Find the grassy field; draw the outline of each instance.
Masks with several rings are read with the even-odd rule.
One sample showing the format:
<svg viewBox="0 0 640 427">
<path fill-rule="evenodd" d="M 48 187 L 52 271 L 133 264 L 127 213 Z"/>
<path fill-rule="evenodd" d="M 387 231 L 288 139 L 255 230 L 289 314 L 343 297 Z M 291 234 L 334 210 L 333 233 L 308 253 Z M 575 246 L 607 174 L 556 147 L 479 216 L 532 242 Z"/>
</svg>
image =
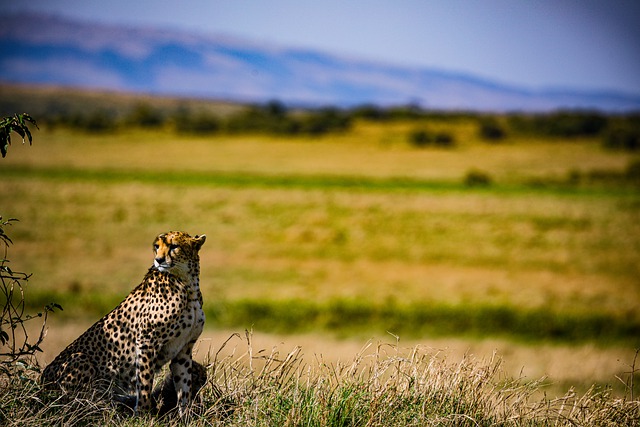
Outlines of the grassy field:
<svg viewBox="0 0 640 427">
<path fill-rule="evenodd" d="M 557 398 L 539 397 L 541 382 L 504 377 L 502 359 L 494 354 L 484 359 L 467 354 L 453 361 L 440 351 L 422 346 L 403 348 L 396 342 L 369 342 L 352 355 L 336 362 L 327 360 L 319 353 L 312 362 L 302 357 L 302 349 L 298 346 L 288 351 L 275 346 L 265 350 L 257 346 L 251 333 L 231 335 L 206 361 L 210 380 L 205 385 L 183 419 L 160 418 L 147 414 L 132 418 L 96 396 L 80 396 L 67 401 L 39 393 L 32 373 L 27 372 L 13 378 L 13 393 L 0 393 L 0 421 L 6 426 L 61 425 L 169 426 L 177 424 L 195 426 L 385 426 L 452 426 L 460 427 L 484 425 L 509 426 L 635 426 L 640 418 L 640 401 L 629 399 L 613 398 L 606 389 L 592 388 L 583 393 L 572 389 Z"/>
<path fill-rule="evenodd" d="M 621 173 L 634 158 L 631 154 L 603 150 L 596 139 L 562 141 L 512 138 L 495 145 L 477 140 L 474 121 L 428 122 L 429 127 L 454 133 L 457 143 L 454 149 L 417 149 L 405 141 L 415 122 L 357 123 L 350 132 L 315 138 L 280 138 L 258 135 L 187 137 L 160 131 L 128 131 L 98 135 L 41 129 L 32 147 L 14 145 L 0 165 L 0 214 L 21 219 L 7 231 L 16 243 L 10 249 L 13 270 L 32 272 L 28 298 L 33 305 L 56 301 L 65 308 L 55 319 L 85 323 L 107 312 L 139 282 L 151 262 L 151 243 L 156 234 L 173 228 L 209 236 L 201 254 L 203 291 L 209 327 L 286 334 L 309 334 L 334 346 L 336 338 L 361 342 L 389 331 L 415 343 L 458 337 L 472 347 L 483 340 L 498 340 L 502 348 L 516 353 L 518 348 L 564 348 L 597 360 L 604 354 L 620 356 L 618 371 L 570 377 L 582 386 L 621 376 L 640 343 L 640 194 L 636 186 L 573 182 L 570 177 L 597 171 Z M 474 169 L 492 178 L 489 186 L 469 187 L 464 178 Z M 71 341 L 71 336 L 57 337 L 53 328 L 47 340 Z"/>
</svg>

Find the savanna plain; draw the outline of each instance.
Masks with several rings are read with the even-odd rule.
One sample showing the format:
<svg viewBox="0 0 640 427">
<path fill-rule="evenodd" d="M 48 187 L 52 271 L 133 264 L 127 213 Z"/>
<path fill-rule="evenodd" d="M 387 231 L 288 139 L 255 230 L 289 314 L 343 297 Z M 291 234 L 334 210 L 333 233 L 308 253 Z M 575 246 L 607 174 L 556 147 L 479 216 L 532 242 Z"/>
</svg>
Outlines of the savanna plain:
<svg viewBox="0 0 640 427">
<path fill-rule="evenodd" d="M 207 323 L 195 357 L 211 365 L 210 379 L 226 399 L 244 402 L 245 408 L 230 415 L 194 415 L 193 425 L 552 425 L 575 425 L 571 413 L 590 399 L 622 402 L 629 426 L 638 421 L 636 350 L 640 345 L 640 194 L 638 184 L 587 178 L 622 175 L 638 157 L 633 152 L 605 150 L 597 137 L 545 138 L 515 135 L 491 143 L 479 138 L 475 118 L 463 116 L 455 120 L 436 118 L 386 121 L 356 120 L 348 130 L 317 136 L 279 136 L 256 133 L 193 135 L 161 129 L 126 128 L 100 134 L 46 126 L 34 131 L 33 147 L 14 142 L 0 166 L 0 215 L 20 219 L 6 230 L 14 242 L 9 249 L 12 269 L 32 273 L 25 295 L 29 311 L 54 301 L 64 308 L 50 315 L 39 361 L 44 365 L 80 333 L 117 304 L 139 283 L 152 261 L 151 242 L 158 233 L 177 229 L 209 237 L 201 252 L 201 284 Z M 452 134 L 456 145 L 420 147 L 406 139 L 416 126 Z M 422 383 L 422 398 L 415 413 L 401 406 L 383 410 L 374 405 L 400 405 L 389 397 L 392 387 L 408 406 Z M 477 399 L 492 408 L 484 412 L 468 400 L 477 388 L 491 389 Z M 448 410 L 430 412 L 428 403 L 446 401 Z M 585 425 L 598 425 L 598 414 L 583 420 Z M 244 397 L 233 392 L 253 381 Z M 546 415 L 526 417 L 523 412 L 544 410 Z M 117 422 L 163 424 L 155 419 Z M 221 396 L 209 390 L 203 395 L 212 402 Z M 441 399 L 453 387 L 463 392 Z"/>
</svg>

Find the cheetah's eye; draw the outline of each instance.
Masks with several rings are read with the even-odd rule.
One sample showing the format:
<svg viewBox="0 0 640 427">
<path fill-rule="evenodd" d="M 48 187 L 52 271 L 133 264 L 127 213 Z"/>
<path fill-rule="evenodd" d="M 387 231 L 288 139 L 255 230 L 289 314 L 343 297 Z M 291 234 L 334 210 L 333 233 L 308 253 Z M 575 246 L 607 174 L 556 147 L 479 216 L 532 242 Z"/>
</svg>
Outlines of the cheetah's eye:
<svg viewBox="0 0 640 427">
<path fill-rule="evenodd" d="M 179 246 L 174 244 L 171 244 L 169 247 L 170 251 L 173 252 L 177 249 L 178 249 Z"/>
<path fill-rule="evenodd" d="M 154 244 L 154 251 L 157 251 L 159 248 L 159 244 Z"/>
</svg>

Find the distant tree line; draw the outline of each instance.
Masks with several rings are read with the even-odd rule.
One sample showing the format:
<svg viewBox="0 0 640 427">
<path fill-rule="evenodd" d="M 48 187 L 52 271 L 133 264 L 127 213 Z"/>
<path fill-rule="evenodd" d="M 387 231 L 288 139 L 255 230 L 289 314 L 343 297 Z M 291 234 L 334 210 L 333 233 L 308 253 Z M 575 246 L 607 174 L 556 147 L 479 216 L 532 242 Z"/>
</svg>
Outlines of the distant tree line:
<svg viewBox="0 0 640 427">
<path fill-rule="evenodd" d="M 364 110 L 355 110 L 355 113 L 370 120 L 389 120 L 393 117 L 433 119 L 434 121 L 475 120 L 477 124 L 477 135 L 483 140 L 493 143 L 501 142 L 511 136 L 520 136 L 524 135 L 539 138 L 573 139 L 583 137 L 602 137 L 605 146 L 618 149 L 636 150 L 640 148 L 639 140 L 640 134 L 640 115 L 608 115 L 591 111 L 557 111 L 548 113 L 530 114 L 513 113 L 509 114 L 493 114 L 461 112 L 445 113 L 426 113 L 419 117 L 413 109 L 411 114 L 385 115 L 373 114 L 374 110 L 366 109 Z M 425 129 L 418 129 L 408 133 L 408 142 L 417 147 L 435 146 L 440 147 L 453 147 L 455 142 L 454 136 L 447 132 L 431 132 Z"/>
<path fill-rule="evenodd" d="M 476 121 L 478 138 L 491 143 L 499 143 L 513 136 L 528 136 L 538 138 L 561 139 L 600 138 L 605 147 L 619 150 L 640 151 L 640 112 L 621 114 L 607 114 L 593 110 L 562 110 L 545 113 L 511 113 L 495 114 L 465 111 L 442 111 L 426 109 L 414 104 L 386 107 L 369 104 L 346 109 L 331 107 L 315 108 L 292 108 L 277 100 L 236 108 L 230 113 L 222 113 L 203 101 L 196 106 L 192 103 L 155 104 L 151 101 L 140 101 L 126 106 L 111 106 L 107 101 L 89 105 L 89 98 L 82 101 L 57 97 L 40 101 L 38 105 L 47 105 L 38 114 L 40 123 L 46 126 L 57 126 L 68 127 L 88 132 L 112 132 L 125 127 L 137 127 L 151 129 L 171 129 L 179 133 L 206 135 L 220 133 L 236 134 L 243 133 L 258 133 L 278 135 L 297 135 L 318 136 L 331 133 L 348 131 L 357 120 L 373 122 L 414 121 L 417 125 L 404 136 L 407 142 L 417 148 L 437 147 L 450 148 L 455 146 L 458 135 L 439 126 L 435 126 L 438 130 L 434 131 L 430 125 L 432 121 L 440 124 Z M 0 112 L 9 108 L 13 111 L 24 109 L 3 99 L 0 102 Z"/>
<path fill-rule="evenodd" d="M 618 117 L 614 120 L 610 121 L 604 133 L 604 145 L 608 148 L 631 151 L 640 151 L 640 114 L 636 115 Z"/>
<path fill-rule="evenodd" d="M 505 139 L 510 135 L 526 135 L 538 138 L 574 139 L 588 137 L 600 138 L 604 146 L 611 149 L 634 151 L 640 150 L 640 113 L 618 114 L 607 115 L 596 111 L 564 110 L 541 114 L 526 114 L 478 115 L 478 129 L 479 135 L 482 139 L 493 142 L 498 142 Z"/>
<path fill-rule="evenodd" d="M 263 132 L 274 134 L 293 135 L 320 135 L 332 132 L 339 132 L 348 130 L 351 126 L 352 120 L 348 113 L 338 109 L 330 107 L 295 113 L 290 113 L 283 103 L 272 101 L 262 106 L 252 106 L 243 112 L 231 116 L 225 124 L 226 130 L 232 133 Z"/>
<path fill-rule="evenodd" d="M 322 135 L 327 133 L 345 131 L 350 128 L 352 121 L 348 113 L 336 108 L 323 108 L 300 111 L 291 111 L 284 104 L 277 101 L 272 101 L 262 105 L 251 105 L 237 113 L 225 116 L 203 109 L 195 110 L 183 107 L 170 110 L 153 107 L 150 103 L 139 103 L 125 113 L 103 108 L 89 109 L 85 111 L 64 112 L 54 111 L 44 115 L 42 120 L 46 125 L 68 127 L 93 133 L 111 132 L 123 127 L 135 126 L 148 129 L 168 127 L 172 127 L 179 133 L 199 134 L 232 133 L 261 133 L 285 135 Z"/>
<path fill-rule="evenodd" d="M 540 136 L 559 137 L 566 138 L 586 136 L 594 136 L 600 134 L 607 126 L 609 120 L 607 116 L 601 113 L 592 111 L 557 111 L 552 113 L 535 115 L 513 114 L 508 117 L 509 128 L 516 132 Z"/>
</svg>

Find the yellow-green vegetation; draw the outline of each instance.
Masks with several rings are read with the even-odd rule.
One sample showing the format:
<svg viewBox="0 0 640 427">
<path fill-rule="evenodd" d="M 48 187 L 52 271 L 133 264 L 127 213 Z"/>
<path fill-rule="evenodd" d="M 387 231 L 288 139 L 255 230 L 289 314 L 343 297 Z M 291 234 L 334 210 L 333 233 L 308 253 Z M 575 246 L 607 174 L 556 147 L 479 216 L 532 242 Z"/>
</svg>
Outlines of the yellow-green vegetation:
<svg viewBox="0 0 640 427">
<path fill-rule="evenodd" d="M 597 140 L 547 140 L 513 139 L 495 145 L 480 141 L 472 120 L 438 121 L 433 119 L 421 125 L 455 135 L 456 148 L 416 149 L 404 139 L 417 122 L 356 123 L 350 132 L 315 138 L 281 138 L 256 135 L 187 137 L 165 132 L 137 130 L 104 135 L 42 130 L 36 147 L 17 147 L 2 166 L 1 200 L 26 226 L 14 228 L 18 243 L 13 251 L 23 271 L 34 272 L 33 302 L 61 302 L 68 315 L 98 315 L 107 311 L 128 292 L 150 263 L 149 241 L 160 232 L 176 228 L 215 237 L 203 255 L 203 288 L 210 325 L 254 327 L 280 331 L 332 330 L 347 333 L 389 330 L 414 337 L 434 334 L 509 335 L 516 338 L 613 341 L 635 347 L 640 326 L 638 278 L 640 274 L 640 197 L 634 184 L 576 183 L 569 178 L 596 170 L 623 174 L 634 155 L 603 150 Z M 492 180 L 479 188 L 464 182 L 470 170 L 480 170 Z"/>
<path fill-rule="evenodd" d="M 525 134 L 501 136 L 498 142 L 482 139 L 477 119 L 462 115 L 454 119 L 439 116 L 387 121 L 353 120 L 348 131 L 314 136 L 216 132 L 209 135 L 185 135 L 168 128 L 124 128 L 102 133 L 87 133 L 43 125 L 31 147 L 12 146 L 10 155 L 0 163 L 0 209 L 3 216 L 21 219 L 12 226 L 11 268 L 31 273 L 26 302 L 34 309 L 55 301 L 65 308 L 56 319 L 91 321 L 113 308 L 139 281 L 151 262 L 151 242 L 158 233 L 175 229 L 209 236 L 201 255 L 203 292 L 208 326 L 285 333 L 331 333 L 360 339 L 388 331 L 413 340 L 437 337 L 493 338 L 546 345 L 583 344 L 631 349 L 640 347 L 640 201 L 636 153 L 606 150 L 597 136 L 542 137 Z M 495 363 L 449 362 L 416 349 L 401 355 L 390 346 L 390 354 L 371 356 L 373 363 L 338 366 L 332 363 L 309 365 L 295 354 L 267 357 L 264 370 L 251 353 L 214 364 L 212 376 L 235 406 L 229 425 L 487 425 L 601 425 L 638 422 L 637 369 L 631 367 L 620 399 L 609 396 L 607 387 L 556 399 L 531 400 L 539 385 L 504 380 Z M 88 403 L 70 408 L 56 401 L 43 406 L 28 373 L 13 377 L 0 404 L 2 422 L 55 424 L 77 409 L 77 421 L 143 425 L 150 420 L 123 420 L 117 413 Z M 194 415 L 193 424 L 203 426 L 220 417 L 219 394 L 210 386 L 204 391 L 205 415 Z M 46 339 L 66 342 L 74 337 L 57 337 L 52 329 Z"/>
</svg>

